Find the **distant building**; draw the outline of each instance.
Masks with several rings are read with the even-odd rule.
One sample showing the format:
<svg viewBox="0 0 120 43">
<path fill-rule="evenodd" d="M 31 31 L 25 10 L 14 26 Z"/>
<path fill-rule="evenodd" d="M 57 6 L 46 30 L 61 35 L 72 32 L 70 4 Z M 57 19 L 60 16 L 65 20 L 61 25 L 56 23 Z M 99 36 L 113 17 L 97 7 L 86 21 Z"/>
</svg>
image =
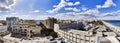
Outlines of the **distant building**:
<svg viewBox="0 0 120 43">
<path fill-rule="evenodd" d="M 0 27 L 1 26 L 4 24 L 0 23 Z"/>
<path fill-rule="evenodd" d="M 0 30 L 7 30 L 7 26 L 0 26 Z"/>
<path fill-rule="evenodd" d="M 35 36 L 39 36 L 41 32 L 40 32 L 42 28 L 41 27 L 34 24 L 27 24 L 23 23 L 25 24 L 20 24 L 12 25 L 12 30 L 11 30 L 13 38 L 14 37 L 26 37 L 30 38 Z"/>
<path fill-rule="evenodd" d="M 47 19 L 42 23 L 47 27 L 45 28 L 52 29 L 54 28 L 54 23 L 58 22 L 57 21 L 57 19 L 48 17 L 48 19 Z"/>
<path fill-rule="evenodd" d="M 42 28 L 41 27 L 36 25 L 35 20 L 24 20 L 20 19 L 17 17 L 8 17 L 6 18 L 7 24 L 7 30 L 11 32 L 13 34 L 10 36 L 17 37 L 26 37 L 30 38 L 34 36 L 39 36 L 41 32 L 40 32 Z"/>
<path fill-rule="evenodd" d="M 7 30 L 10 31 L 11 31 L 12 27 L 11 26 L 15 24 L 19 24 L 20 21 L 18 17 L 8 17 L 6 18 L 7 26 Z"/>
</svg>

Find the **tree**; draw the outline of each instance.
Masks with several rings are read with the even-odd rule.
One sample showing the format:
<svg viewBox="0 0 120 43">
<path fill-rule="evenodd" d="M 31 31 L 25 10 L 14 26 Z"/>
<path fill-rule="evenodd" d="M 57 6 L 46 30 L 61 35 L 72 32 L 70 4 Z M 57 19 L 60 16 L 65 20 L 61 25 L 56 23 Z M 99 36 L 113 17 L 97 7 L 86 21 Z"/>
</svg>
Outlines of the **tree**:
<svg viewBox="0 0 120 43">
<path fill-rule="evenodd" d="M 47 36 L 52 32 L 54 32 L 54 30 L 52 29 L 43 29 L 42 28 L 41 33 L 46 35 Z"/>
<path fill-rule="evenodd" d="M 1 23 L 4 25 L 6 25 L 6 22 Z"/>
<path fill-rule="evenodd" d="M 104 25 L 104 23 L 100 20 L 95 21 L 95 20 L 91 22 L 92 24 L 99 25 Z"/>
<path fill-rule="evenodd" d="M 58 37 L 57 33 L 55 32 L 51 32 L 49 36 L 52 36 L 54 38 Z"/>
<path fill-rule="evenodd" d="M 47 29 L 45 25 L 44 24 L 40 22 L 38 25 L 39 27 L 40 25 L 42 29 Z"/>
</svg>

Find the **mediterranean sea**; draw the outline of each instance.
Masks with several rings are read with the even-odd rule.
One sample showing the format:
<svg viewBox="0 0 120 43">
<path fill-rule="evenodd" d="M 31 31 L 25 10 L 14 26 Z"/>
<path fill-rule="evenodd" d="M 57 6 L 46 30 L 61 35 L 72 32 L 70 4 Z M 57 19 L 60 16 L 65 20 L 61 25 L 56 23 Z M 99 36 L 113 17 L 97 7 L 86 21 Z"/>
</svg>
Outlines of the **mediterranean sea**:
<svg viewBox="0 0 120 43">
<path fill-rule="evenodd" d="M 120 20 L 105 20 L 105 22 L 107 22 L 120 27 Z"/>
</svg>

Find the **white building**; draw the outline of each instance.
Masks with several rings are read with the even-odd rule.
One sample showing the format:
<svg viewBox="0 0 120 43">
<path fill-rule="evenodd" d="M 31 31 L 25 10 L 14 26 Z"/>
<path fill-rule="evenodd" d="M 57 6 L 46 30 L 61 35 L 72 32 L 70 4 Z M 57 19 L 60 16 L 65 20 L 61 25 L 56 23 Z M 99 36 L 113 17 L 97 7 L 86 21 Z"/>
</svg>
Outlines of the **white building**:
<svg viewBox="0 0 120 43">
<path fill-rule="evenodd" d="M 101 32 L 97 31 L 96 35 L 93 34 L 93 31 L 83 31 L 71 29 L 67 31 L 65 30 L 61 30 L 60 26 L 61 27 L 59 24 L 54 24 L 54 31 L 58 33 L 58 35 L 63 37 L 68 40 L 70 40 L 74 43 L 119 43 L 119 40 L 116 38 L 116 34 L 113 32 Z M 106 35 L 108 36 L 106 37 L 104 37 L 103 34 Z M 106 28 L 101 28 L 104 29 Z M 102 37 L 102 38 L 101 39 L 101 37 Z"/>
<path fill-rule="evenodd" d="M 9 32 L 11 30 L 11 26 L 15 24 L 18 24 L 20 21 L 21 20 L 17 17 L 8 17 L 6 18 L 7 24 L 7 28 Z"/>
</svg>

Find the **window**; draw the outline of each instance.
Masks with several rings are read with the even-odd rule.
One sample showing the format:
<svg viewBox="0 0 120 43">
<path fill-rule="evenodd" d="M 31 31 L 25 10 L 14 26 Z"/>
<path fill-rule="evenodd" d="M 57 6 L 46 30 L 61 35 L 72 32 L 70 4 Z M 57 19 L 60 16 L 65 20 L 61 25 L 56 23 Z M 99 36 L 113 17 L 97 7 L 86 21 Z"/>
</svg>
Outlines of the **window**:
<svg viewBox="0 0 120 43">
<path fill-rule="evenodd" d="M 20 28 L 22 28 L 21 26 Z"/>
<path fill-rule="evenodd" d="M 27 31 L 25 28 L 24 31 Z"/>
<path fill-rule="evenodd" d="M 32 33 L 32 30 L 30 30 L 30 33 Z"/>
<path fill-rule="evenodd" d="M 15 30 L 17 30 L 16 28 Z"/>
</svg>

